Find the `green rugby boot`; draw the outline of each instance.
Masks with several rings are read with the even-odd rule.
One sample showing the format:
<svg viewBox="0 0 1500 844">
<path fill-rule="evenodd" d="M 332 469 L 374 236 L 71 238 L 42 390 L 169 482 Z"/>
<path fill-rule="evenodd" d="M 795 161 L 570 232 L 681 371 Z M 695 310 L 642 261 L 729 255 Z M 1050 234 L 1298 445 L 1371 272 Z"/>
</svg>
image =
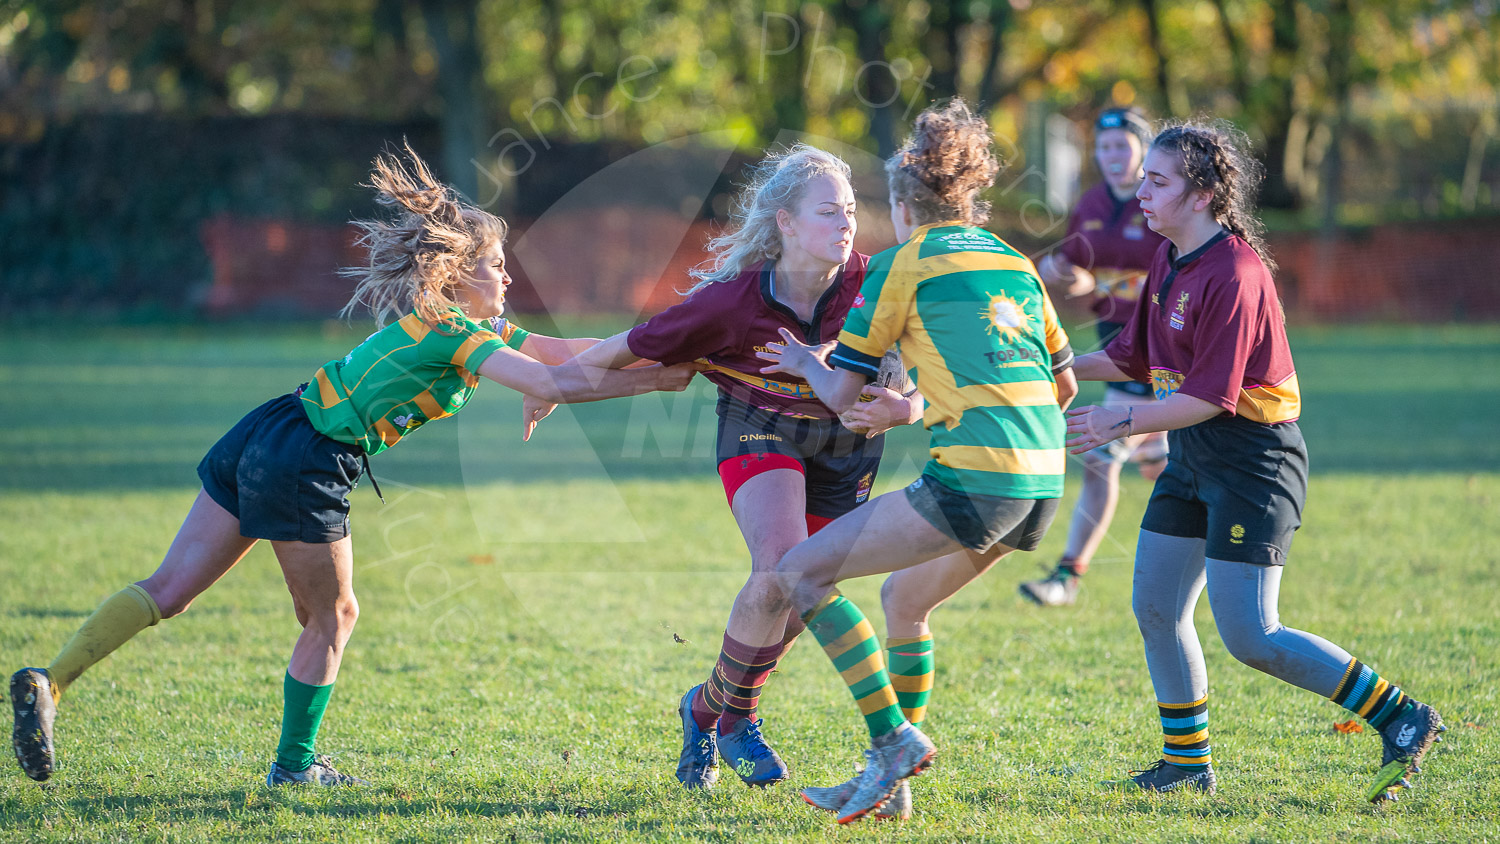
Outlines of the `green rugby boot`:
<svg viewBox="0 0 1500 844">
<path fill-rule="evenodd" d="M 15 755 L 24 773 L 30 778 L 38 782 L 47 780 L 55 770 L 53 731 L 56 708 L 51 688 L 50 677 L 45 669 L 23 668 L 11 676 L 10 693 L 14 712 L 13 746 Z"/>
</svg>

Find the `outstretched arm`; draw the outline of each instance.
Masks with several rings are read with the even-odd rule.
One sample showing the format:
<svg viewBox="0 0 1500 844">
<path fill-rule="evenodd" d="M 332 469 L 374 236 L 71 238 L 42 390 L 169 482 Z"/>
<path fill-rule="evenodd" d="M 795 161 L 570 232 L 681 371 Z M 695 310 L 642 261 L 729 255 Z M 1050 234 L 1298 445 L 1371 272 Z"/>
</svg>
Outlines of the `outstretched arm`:
<svg viewBox="0 0 1500 844">
<path fill-rule="evenodd" d="M 1225 413 L 1222 407 L 1179 392 L 1163 400 L 1145 405 L 1137 405 L 1127 409 L 1111 409 L 1095 406 L 1087 406 L 1067 411 L 1067 431 L 1072 438 L 1065 444 L 1073 454 L 1081 454 L 1117 439 L 1132 435 L 1185 428 Z"/>
<path fill-rule="evenodd" d="M 625 340 L 626 331 L 604 340 L 589 338 L 558 338 L 531 334 L 522 345 L 522 351 L 544 363 L 557 364 L 572 362 L 603 369 L 615 369 L 638 366 L 646 362 L 631 353 Z M 555 409 L 556 403 L 528 394 L 523 399 L 523 441 L 528 441 L 538 423 Z M 537 341 L 535 348 L 532 341 Z"/>
<path fill-rule="evenodd" d="M 530 333 L 520 346 L 520 351 L 540 362 L 549 365 L 556 365 L 568 362 L 581 353 L 600 343 L 598 338 L 562 338 Z"/>
<path fill-rule="evenodd" d="M 1121 370 L 1113 360 L 1103 351 L 1098 351 L 1076 357 L 1073 363 L 1073 370 L 1076 379 L 1082 381 L 1103 381 L 1110 382 L 1129 381 L 1133 380 Z"/>
<path fill-rule="evenodd" d="M 490 355 L 479 368 L 479 374 L 510 388 L 552 403 L 577 403 L 638 394 L 660 390 L 679 391 L 685 389 L 698 368 L 691 363 L 667 367 L 654 366 L 625 371 L 613 370 L 574 362 L 558 366 L 548 366 L 509 348 L 503 348 Z"/>
</svg>

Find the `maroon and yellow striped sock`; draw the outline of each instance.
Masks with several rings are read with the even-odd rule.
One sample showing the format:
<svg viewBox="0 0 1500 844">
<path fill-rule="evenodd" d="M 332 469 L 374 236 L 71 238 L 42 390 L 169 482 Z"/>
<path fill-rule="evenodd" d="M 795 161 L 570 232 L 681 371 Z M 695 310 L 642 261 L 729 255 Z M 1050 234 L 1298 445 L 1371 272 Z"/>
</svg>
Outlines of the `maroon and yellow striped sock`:
<svg viewBox="0 0 1500 844">
<path fill-rule="evenodd" d="M 691 706 L 695 722 L 701 730 L 707 730 L 715 721 L 719 723 L 720 732 L 728 732 L 737 720 L 755 715 L 761 689 L 779 660 L 785 646 L 780 641 L 768 646 L 758 647 L 737 641 L 726 632 L 721 651 L 708 680 Z"/>
</svg>

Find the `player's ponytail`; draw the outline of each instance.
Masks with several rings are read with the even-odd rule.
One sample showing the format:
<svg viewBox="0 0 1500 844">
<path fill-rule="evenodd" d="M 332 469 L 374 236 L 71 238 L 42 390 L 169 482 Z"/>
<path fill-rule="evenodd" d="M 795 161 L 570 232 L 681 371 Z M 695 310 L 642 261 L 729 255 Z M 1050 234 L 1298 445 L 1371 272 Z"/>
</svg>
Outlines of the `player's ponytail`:
<svg viewBox="0 0 1500 844">
<path fill-rule="evenodd" d="M 1253 203 L 1264 173 L 1264 166 L 1247 152 L 1249 145 L 1247 136 L 1224 120 L 1208 122 L 1184 122 L 1170 125 L 1157 135 L 1152 146 L 1178 156 L 1189 189 L 1208 191 L 1213 195 L 1208 208 L 1215 220 L 1227 230 L 1246 241 L 1258 254 L 1269 272 L 1274 273 L 1277 266 L 1265 243 L 1263 224 L 1252 211 Z"/>
<path fill-rule="evenodd" d="M 886 163 L 889 190 L 892 200 L 906 203 L 918 225 L 947 221 L 958 221 L 971 226 L 982 225 L 989 220 L 990 204 L 977 197 L 992 185 L 1000 167 L 994 152 L 990 128 L 983 118 L 973 114 L 962 98 L 955 98 L 940 106 L 929 107 L 917 117 L 912 136 Z"/>
<path fill-rule="evenodd" d="M 355 292 L 340 314 L 346 316 L 362 306 L 369 308 L 381 326 L 414 310 L 427 324 L 439 327 L 449 322 L 457 305 L 452 296 L 455 287 L 476 270 L 479 258 L 489 249 L 504 243 L 508 228 L 503 220 L 461 200 L 453 190 L 440 183 L 409 145 L 404 145 L 408 163 L 393 155 L 382 154 L 375 159 L 369 186 L 376 190 L 378 204 L 398 209 L 395 220 L 353 220 L 360 233 L 357 243 L 368 251 L 368 265 L 341 269 L 341 274 L 358 280 Z"/>
<path fill-rule="evenodd" d="M 732 279 L 749 266 L 760 260 L 780 257 L 782 250 L 781 236 L 776 217 L 778 210 L 794 213 L 808 185 L 818 176 L 835 175 L 849 181 L 852 175 L 850 167 L 834 154 L 800 143 L 786 150 L 769 154 L 753 171 L 750 179 L 737 194 L 730 229 L 710 240 L 706 247 L 712 257 L 689 272 L 695 283 L 686 293 L 691 293 L 707 285 Z"/>
</svg>

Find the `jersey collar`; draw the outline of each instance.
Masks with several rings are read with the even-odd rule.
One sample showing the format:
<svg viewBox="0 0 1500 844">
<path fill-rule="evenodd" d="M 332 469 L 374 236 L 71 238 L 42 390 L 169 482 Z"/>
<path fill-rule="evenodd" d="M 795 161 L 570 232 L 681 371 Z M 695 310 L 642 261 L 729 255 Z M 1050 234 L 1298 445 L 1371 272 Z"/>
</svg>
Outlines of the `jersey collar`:
<svg viewBox="0 0 1500 844">
<path fill-rule="evenodd" d="M 1172 251 L 1169 255 L 1171 269 L 1175 272 L 1183 269 L 1200 258 L 1211 248 L 1230 236 L 1230 232 L 1222 228 L 1219 233 L 1214 235 L 1203 244 L 1188 254 L 1180 257 L 1175 257 L 1175 246 L 1171 247 Z"/>
</svg>

